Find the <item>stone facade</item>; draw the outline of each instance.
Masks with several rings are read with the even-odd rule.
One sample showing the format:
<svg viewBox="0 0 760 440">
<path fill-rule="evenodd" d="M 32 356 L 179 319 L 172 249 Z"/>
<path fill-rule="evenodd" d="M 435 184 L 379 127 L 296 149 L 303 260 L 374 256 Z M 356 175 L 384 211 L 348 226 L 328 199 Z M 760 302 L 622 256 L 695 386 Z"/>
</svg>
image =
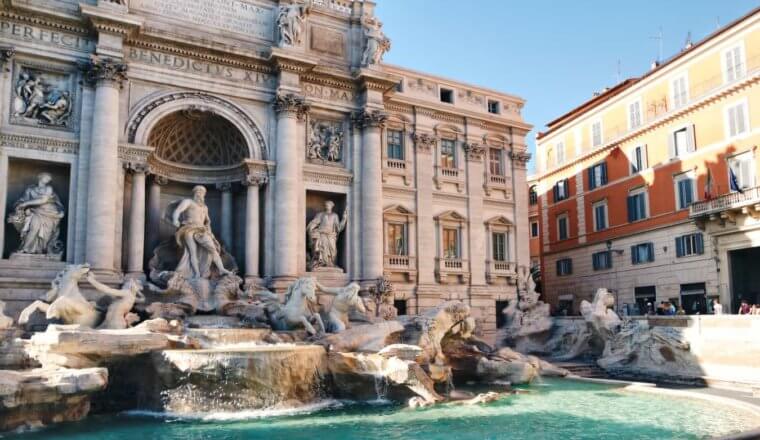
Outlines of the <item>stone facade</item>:
<svg viewBox="0 0 760 440">
<path fill-rule="evenodd" d="M 163 220 L 168 203 L 188 196 L 193 185 L 205 184 L 213 231 L 249 283 L 265 284 L 277 290 L 307 272 L 308 248 L 305 226 L 329 199 L 338 214 L 351 213 L 348 223 L 337 239 L 336 269 L 313 272 L 325 286 L 357 281 L 367 288 L 385 275 L 394 283 L 396 297 L 410 314 L 426 310 L 447 299 L 467 300 L 488 333 L 496 327 L 496 301 L 514 298 L 519 278 L 529 267 L 525 135 L 530 129 L 519 113 L 525 101 L 517 97 L 381 63 L 390 46 L 370 1 L 240 1 L 132 0 L 126 1 L 10 0 L 0 10 L 0 88 L 0 202 L 6 218 L 21 192 L 39 172 L 48 172 L 65 208 L 60 237 L 64 245 L 61 263 L 29 254 L 21 261 L 8 258 L 18 244 L 15 229 L 0 229 L 0 296 L 12 314 L 40 296 L 63 263 L 87 263 L 113 285 L 125 276 L 146 277 L 149 260 L 159 243 L 173 239 L 173 227 Z"/>
</svg>

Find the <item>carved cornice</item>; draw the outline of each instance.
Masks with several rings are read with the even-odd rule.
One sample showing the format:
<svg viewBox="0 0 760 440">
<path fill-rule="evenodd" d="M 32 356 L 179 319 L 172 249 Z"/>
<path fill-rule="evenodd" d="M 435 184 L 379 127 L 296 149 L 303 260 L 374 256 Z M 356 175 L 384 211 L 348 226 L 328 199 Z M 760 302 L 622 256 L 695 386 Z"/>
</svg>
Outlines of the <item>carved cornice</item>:
<svg viewBox="0 0 760 440">
<path fill-rule="evenodd" d="M 387 111 L 392 112 L 408 114 L 413 114 L 414 110 L 412 106 L 404 104 L 395 103 L 389 102 L 385 102 L 384 107 Z"/>
<path fill-rule="evenodd" d="M 365 110 L 352 114 L 352 120 L 357 127 L 373 127 L 380 128 L 384 127 L 387 121 L 388 115 L 386 112 L 379 110 Z"/>
<path fill-rule="evenodd" d="M 474 142 L 466 142 L 462 144 L 467 155 L 467 159 L 473 161 L 480 161 L 483 159 L 485 152 L 485 148 L 478 143 Z"/>
<path fill-rule="evenodd" d="M 296 117 L 300 120 L 303 120 L 308 112 L 310 107 L 304 97 L 291 93 L 277 93 L 273 101 L 274 109 L 276 113 L 282 114 L 286 114 L 289 116 Z"/>
<path fill-rule="evenodd" d="M 515 164 L 520 167 L 525 168 L 527 164 L 531 157 L 530 153 L 519 151 L 510 152 L 510 157 Z"/>
<path fill-rule="evenodd" d="M 77 154 L 79 150 L 79 146 L 78 142 L 47 138 L 43 137 L 20 135 L 4 134 L 0 134 L 0 148 L 18 148 L 22 149 L 42 151 L 50 153 L 56 153 Z"/>
<path fill-rule="evenodd" d="M 316 74 L 312 72 L 301 76 L 301 81 L 315 84 L 338 88 L 348 90 L 355 91 L 355 86 L 353 82 L 332 77 L 323 75 Z"/>
<path fill-rule="evenodd" d="M 83 36 L 89 35 L 89 30 L 81 26 L 75 25 L 70 22 L 57 21 L 49 18 L 37 15 L 19 14 L 9 10 L 0 10 L 0 18 L 5 18 L 31 24 L 53 28 L 79 34 Z M 0 2 L 0 7 L 2 7 L 2 2 Z"/>
<path fill-rule="evenodd" d="M 327 167 L 310 164 L 304 165 L 304 181 L 312 183 L 323 184 L 347 187 L 350 186 L 353 180 L 353 174 L 343 169 L 332 167 Z"/>
<path fill-rule="evenodd" d="M 433 135 L 428 133 L 420 132 L 415 132 L 412 136 L 417 152 L 430 153 L 437 142 L 437 138 Z"/>
<path fill-rule="evenodd" d="M 127 80 L 127 74 L 128 66 L 120 60 L 92 55 L 90 59 L 87 63 L 82 65 L 85 79 L 92 83 L 120 86 Z"/>
<path fill-rule="evenodd" d="M 236 67 L 241 69 L 270 74 L 274 72 L 272 67 L 261 62 L 252 62 L 251 59 L 259 59 L 254 57 L 243 57 L 225 53 L 218 54 L 208 50 L 199 50 L 183 47 L 176 44 L 167 44 L 158 40 L 143 36 L 138 38 L 126 40 L 125 44 L 130 46 L 158 51 L 165 52 L 190 58 L 196 58 L 208 62 Z"/>
<path fill-rule="evenodd" d="M 131 164 L 147 164 L 148 157 L 153 150 L 152 148 L 148 147 L 139 146 L 132 144 L 123 144 L 118 146 L 118 155 L 120 160 L 124 165 L 125 167 Z"/>
</svg>

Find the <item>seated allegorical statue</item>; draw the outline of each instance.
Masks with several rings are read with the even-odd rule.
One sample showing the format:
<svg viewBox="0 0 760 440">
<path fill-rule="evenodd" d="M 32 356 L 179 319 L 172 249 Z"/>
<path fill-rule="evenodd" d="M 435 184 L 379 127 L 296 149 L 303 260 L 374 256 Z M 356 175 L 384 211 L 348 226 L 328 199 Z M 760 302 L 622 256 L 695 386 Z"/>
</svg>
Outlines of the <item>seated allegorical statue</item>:
<svg viewBox="0 0 760 440">
<path fill-rule="evenodd" d="M 14 211 L 7 220 L 19 231 L 21 241 L 17 253 L 57 256 L 61 256 L 63 249 L 63 245 L 59 239 L 60 229 L 60 222 L 64 215 L 64 206 L 50 184 L 52 178 L 50 174 L 42 172 L 38 176 L 38 183 L 27 188 L 20 199 L 14 205 Z"/>
</svg>

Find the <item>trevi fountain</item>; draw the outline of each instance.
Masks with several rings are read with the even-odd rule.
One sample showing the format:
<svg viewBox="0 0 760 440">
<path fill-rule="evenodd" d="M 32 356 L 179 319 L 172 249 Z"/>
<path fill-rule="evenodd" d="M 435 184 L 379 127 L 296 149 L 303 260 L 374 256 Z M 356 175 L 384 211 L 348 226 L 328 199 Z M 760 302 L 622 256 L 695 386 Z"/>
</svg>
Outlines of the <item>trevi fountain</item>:
<svg viewBox="0 0 760 440">
<path fill-rule="evenodd" d="M 609 374 L 698 376 L 699 364 L 679 332 L 620 319 L 611 309 L 611 294 L 602 288 L 577 321 L 555 321 L 536 293 L 527 255 L 526 125 L 520 98 L 384 64 L 381 59 L 391 46 L 369 0 L 207 0 L 11 0 L 0 3 L 0 60 L 4 117 L 0 126 L 0 200 L 7 223 L 0 236 L 0 438 L 132 439 L 137 438 L 367 438 L 703 438 L 757 428 L 760 412 L 750 405 L 632 382 L 583 380 L 553 362 L 590 356 Z"/>
</svg>

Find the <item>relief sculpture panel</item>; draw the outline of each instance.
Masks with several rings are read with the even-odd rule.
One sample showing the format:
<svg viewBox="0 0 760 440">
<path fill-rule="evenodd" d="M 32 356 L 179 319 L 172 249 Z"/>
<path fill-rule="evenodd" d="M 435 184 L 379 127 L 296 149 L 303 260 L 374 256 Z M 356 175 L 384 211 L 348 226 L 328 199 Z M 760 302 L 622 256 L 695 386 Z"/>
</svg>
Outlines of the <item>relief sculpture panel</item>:
<svg viewBox="0 0 760 440">
<path fill-rule="evenodd" d="M 20 66 L 16 71 L 11 108 L 11 122 L 16 124 L 53 127 L 68 129 L 72 128 L 72 114 L 74 97 L 72 75 L 64 73 L 50 72 L 26 66 Z"/>
</svg>

